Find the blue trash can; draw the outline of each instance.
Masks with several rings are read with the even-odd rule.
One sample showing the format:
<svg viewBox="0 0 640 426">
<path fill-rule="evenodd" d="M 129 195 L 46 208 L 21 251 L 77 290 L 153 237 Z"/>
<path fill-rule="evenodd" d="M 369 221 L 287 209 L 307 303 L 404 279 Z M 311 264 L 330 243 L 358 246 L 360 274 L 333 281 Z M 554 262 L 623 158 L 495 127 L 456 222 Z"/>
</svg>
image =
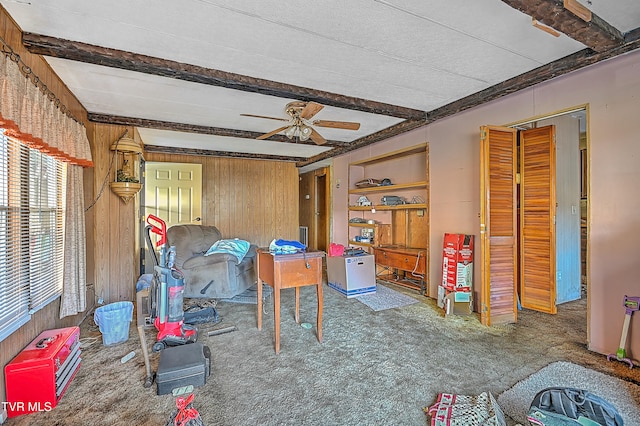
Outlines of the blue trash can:
<svg viewBox="0 0 640 426">
<path fill-rule="evenodd" d="M 98 307 L 95 311 L 94 316 L 94 321 L 99 328 L 102 334 L 103 345 L 108 346 L 113 345 L 127 341 L 129 336 L 129 330 L 133 315 L 133 303 L 129 301 L 121 301 Z"/>
</svg>

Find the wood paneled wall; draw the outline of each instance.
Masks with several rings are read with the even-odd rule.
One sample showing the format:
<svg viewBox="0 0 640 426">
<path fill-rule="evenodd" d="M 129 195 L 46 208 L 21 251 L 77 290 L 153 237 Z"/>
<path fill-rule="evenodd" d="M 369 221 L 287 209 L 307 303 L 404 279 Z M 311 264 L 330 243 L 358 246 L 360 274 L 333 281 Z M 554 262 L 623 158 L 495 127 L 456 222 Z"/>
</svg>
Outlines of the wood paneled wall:
<svg viewBox="0 0 640 426">
<path fill-rule="evenodd" d="M 109 185 L 114 179 L 114 170 L 113 152 L 109 148 L 127 131 L 128 137 L 137 138 L 134 129 L 121 126 L 115 126 L 91 123 L 88 127 L 88 134 L 94 162 L 92 188 L 86 188 L 92 192 L 92 201 L 86 203 L 86 208 L 94 203 L 87 213 L 87 256 L 93 266 L 93 271 L 87 270 L 88 281 L 92 279 L 95 284 L 95 293 L 97 298 L 102 298 L 105 304 L 126 300 L 135 301 L 135 284 L 139 275 L 138 246 L 139 248 L 138 228 L 138 196 L 126 204 L 111 190 Z"/>
<path fill-rule="evenodd" d="M 275 238 L 298 239 L 299 210 L 298 203 L 298 171 L 294 163 L 232 158 L 153 153 L 147 153 L 144 160 L 157 162 L 202 163 L 203 180 L 202 223 L 206 225 L 213 225 L 219 228 L 224 238 L 242 238 L 260 246 L 267 246 Z"/>
<path fill-rule="evenodd" d="M 42 57 L 30 54 L 23 46 L 21 42 L 21 31 L 0 5 L 0 35 L 32 70 L 62 102 L 78 120 L 86 120 L 86 112 L 78 101 L 60 81 Z M 29 322 L 0 343 L 0 366 L 4 366 L 44 330 L 78 325 L 86 315 L 85 313 L 60 319 L 59 315 L 60 303 L 58 299 L 34 314 Z M 90 284 L 87 293 L 87 312 L 91 312 L 94 298 L 92 285 Z M 0 371 L 0 400 L 5 402 L 4 367 Z M 91 169 L 85 169 L 85 183 L 91 183 L 86 179 L 91 177 Z M 92 260 L 88 258 L 88 267 L 92 267 Z"/>
</svg>

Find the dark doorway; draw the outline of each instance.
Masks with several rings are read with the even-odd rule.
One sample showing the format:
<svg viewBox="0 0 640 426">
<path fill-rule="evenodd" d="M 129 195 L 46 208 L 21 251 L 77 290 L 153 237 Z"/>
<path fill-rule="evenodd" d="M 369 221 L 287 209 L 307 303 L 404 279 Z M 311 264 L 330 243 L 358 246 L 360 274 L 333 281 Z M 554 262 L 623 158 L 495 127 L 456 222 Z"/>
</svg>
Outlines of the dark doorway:
<svg viewBox="0 0 640 426">
<path fill-rule="evenodd" d="M 300 241 L 306 244 L 309 249 L 326 251 L 329 243 L 329 224 L 330 220 L 329 199 L 329 189 L 328 185 L 330 184 L 329 168 L 325 167 L 304 173 L 300 175 L 299 192 L 300 196 L 299 207 Z"/>
</svg>

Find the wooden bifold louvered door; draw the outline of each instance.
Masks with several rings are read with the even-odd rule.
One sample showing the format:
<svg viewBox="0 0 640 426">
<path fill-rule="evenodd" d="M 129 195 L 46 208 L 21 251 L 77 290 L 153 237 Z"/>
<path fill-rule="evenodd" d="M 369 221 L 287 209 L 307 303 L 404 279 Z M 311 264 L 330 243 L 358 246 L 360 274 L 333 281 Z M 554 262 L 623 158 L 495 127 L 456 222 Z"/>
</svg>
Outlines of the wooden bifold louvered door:
<svg viewBox="0 0 640 426">
<path fill-rule="evenodd" d="M 554 126 L 546 126 L 523 131 L 520 135 L 520 293 L 522 307 L 552 314 L 556 314 L 556 237 L 555 229 L 556 207 L 556 170 Z"/>
<path fill-rule="evenodd" d="M 510 128 L 483 126 L 481 130 L 481 246 L 481 275 L 480 306 L 481 322 L 486 325 L 516 322 L 517 308 L 515 287 L 517 279 L 517 194 L 516 187 L 517 147 L 516 143 L 517 131 Z"/>
<path fill-rule="evenodd" d="M 518 173 L 518 131 L 507 127 L 483 126 L 481 132 L 481 267 L 480 310 L 482 323 L 488 325 L 517 322 L 518 292 L 523 307 L 549 313 L 556 313 L 555 294 L 555 255 L 555 165 L 554 126 L 549 126 L 520 132 L 520 208 L 518 212 L 518 195 L 516 178 Z M 515 291 L 519 281 L 520 291 Z"/>
</svg>

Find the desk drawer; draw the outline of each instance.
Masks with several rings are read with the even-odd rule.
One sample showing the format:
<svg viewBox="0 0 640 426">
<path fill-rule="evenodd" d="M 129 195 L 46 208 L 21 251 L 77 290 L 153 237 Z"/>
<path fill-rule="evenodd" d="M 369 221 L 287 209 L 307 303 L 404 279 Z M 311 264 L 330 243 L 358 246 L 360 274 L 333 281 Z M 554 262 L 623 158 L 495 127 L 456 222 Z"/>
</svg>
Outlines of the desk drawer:
<svg viewBox="0 0 640 426">
<path fill-rule="evenodd" d="M 375 262 L 380 265 L 407 271 L 414 271 L 419 274 L 424 274 L 425 272 L 426 260 L 425 255 L 420 255 L 418 260 L 418 254 L 413 254 L 393 252 L 389 252 L 379 249 L 375 249 Z M 417 267 L 415 266 L 417 261 Z"/>
<path fill-rule="evenodd" d="M 279 260 L 275 262 L 276 276 L 276 280 L 280 279 L 280 288 L 298 287 L 306 285 L 312 285 L 322 283 L 322 258 L 318 257 L 304 258 L 285 260 Z"/>
</svg>

